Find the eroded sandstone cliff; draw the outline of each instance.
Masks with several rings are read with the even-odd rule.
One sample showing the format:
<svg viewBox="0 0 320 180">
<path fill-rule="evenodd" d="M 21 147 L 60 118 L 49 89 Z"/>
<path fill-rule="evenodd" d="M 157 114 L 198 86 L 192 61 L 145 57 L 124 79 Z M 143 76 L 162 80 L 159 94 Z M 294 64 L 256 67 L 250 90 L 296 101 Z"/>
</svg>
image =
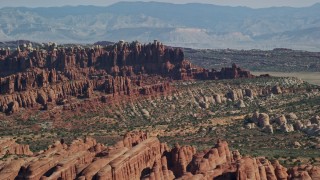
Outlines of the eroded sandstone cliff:
<svg viewBox="0 0 320 180">
<path fill-rule="evenodd" d="M 61 140 L 48 147 L 47 150 L 32 154 L 28 151 L 18 151 L 12 152 L 19 155 L 23 152 L 25 156 L 18 156 L 18 158 L 8 160 L 1 163 L 0 170 L 0 179 L 79 179 L 83 180 L 90 179 L 131 179 L 167 180 L 170 179 L 232 179 L 245 180 L 250 179 L 255 180 L 266 179 L 264 180 L 309 179 L 318 179 L 320 176 L 320 168 L 312 165 L 304 165 L 287 169 L 281 165 L 276 161 L 270 161 L 263 157 L 254 158 L 246 156 L 242 157 L 238 151 L 230 151 L 227 142 L 219 140 L 210 150 L 198 151 L 193 147 L 176 145 L 171 150 L 165 143 L 161 143 L 156 137 L 150 137 L 145 133 L 140 131 L 126 134 L 123 139 L 113 146 L 108 147 L 98 143 L 92 138 L 79 139 L 75 140 L 69 145 L 66 144 Z"/>
<path fill-rule="evenodd" d="M 189 61 L 185 59 L 183 50 L 179 48 L 174 48 L 168 47 L 157 41 L 144 45 L 137 42 L 127 43 L 121 41 L 115 44 L 104 47 L 97 45 L 91 48 L 73 47 L 57 47 L 55 43 L 36 49 L 29 46 L 22 46 L 13 51 L 2 49 L 0 51 L 0 111 L 9 114 L 18 112 L 20 108 L 35 108 L 45 110 L 53 106 L 66 104 L 69 98 L 95 98 L 105 102 L 111 102 L 120 98 L 144 95 L 148 95 L 147 96 L 170 91 L 170 86 L 169 82 L 173 80 L 216 79 L 254 78 L 249 71 L 243 70 L 234 64 L 229 68 L 222 68 L 221 71 L 210 70 L 192 65 Z"/>
</svg>

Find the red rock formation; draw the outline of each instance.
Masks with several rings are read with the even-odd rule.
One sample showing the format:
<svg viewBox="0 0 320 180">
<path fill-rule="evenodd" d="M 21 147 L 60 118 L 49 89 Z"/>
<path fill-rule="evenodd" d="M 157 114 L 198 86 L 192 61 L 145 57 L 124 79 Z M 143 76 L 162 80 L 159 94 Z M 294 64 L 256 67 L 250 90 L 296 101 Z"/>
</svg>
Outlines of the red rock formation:
<svg viewBox="0 0 320 180">
<path fill-rule="evenodd" d="M 184 80 L 191 79 L 218 79 L 241 78 L 252 78 L 253 76 L 247 71 L 243 70 L 235 65 L 230 68 L 223 68 L 220 72 L 216 71 L 209 71 L 203 68 L 192 65 L 189 61 L 185 60 L 183 50 L 178 48 L 170 48 L 157 41 L 149 44 L 143 45 L 137 42 L 127 43 L 121 41 L 117 44 L 108 46 L 103 48 L 98 45 L 92 48 L 57 48 L 55 44 L 50 44 L 45 48 L 38 50 L 23 46 L 15 52 L 4 50 L 0 52 L 0 91 L 2 95 L 0 97 L 0 111 L 9 114 L 17 112 L 21 107 L 26 108 L 30 108 L 47 109 L 57 104 L 63 106 L 69 97 L 87 98 L 94 99 L 97 91 L 107 93 L 102 100 L 104 102 L 112 102 L 117 101 L 120 97 L 145 95 L 149 96 L 160 93 L 164 93 L 171 90 L 168 79 Z M 160 81 L 156 76 L 161 76 L 165 78 Z M 64 109 L 70 109 L 67 105 Z M 147 79 L 154 79 L 150 81 Z"/>
<path fill-rule="evenodd" d="M 295 167 L 288 170 L 280 165 L 278 161 L 271 162 L 262 157 L 257 158 L 241 157 L 238 151 L 230 152 L 226 141 L 219 141 L 212 149 L 196 152 L 195 147 L 176 145 L 171 151 L 165 143 L 160 143 L 158 139 L 154 137 L 148 138 L 146 133 L 142 132 L 133 132 L 125 135 L 124 139 L 119 142 L 114 146 L 110 147 L 105 147 L 97 142 L 93 138 L 78 139 L 67 145 L 58 141 L 46 150 L 28 157 L 20 157 L 20 159 L 9 161 L 0 166 L 0 177 L 7 179 L 77 179 L 85 180 L 88 179 L 146 179 L 152 180 L 183 179 L 229 179 L 248 180 L 246 179 L 258 180 L 262 179 L 269 180 L 304 179 L 319 179 L 320 175 L 320 168 L 311 165 Z"/>
<path fill-rule="evenodd" d="M 255 159 L 249 158 L 250 157 L 246 157 L 242 159 L 240 159 L 237 163 L 237 178 L 238 180 L 242 179 L 242 180 L 246 179 L 250 179 L 255 180 L 262 179 L 266 177 L 264 169 L 262 166 L 260 170 L 259 167 Z M 261 175 L 260 177 L 260 173 L 261 171 Z"/>
<path fill-rule="evenodd" d="M 220 75 L 219 79 L 229 79 L 246 78 L 252 78 L 254 77 L 249 71 L 243 70 L 235 64 L 234 65 L 233 63 L 231 68 L 222 68 L 222 70 L 220 72 L 219 77 Z"/>
<path fill-rule="evenodd" d="M 109 167 L 108 164 L 115 159 L 122 155 L 129 150 L 128 148 L 124 147 L 120 148 L 118 148 L 107 151 L 108 155 L 109 156 L 98 157 L 94 159 L 92 163 L 83 170 L 80 175 L 80 178 L 85 179 L 92 179 L 100 170 L 102 175 L 104 170 L 104 169 Z"/>
<path fill-rule="evenodd" d="M 17 144 L 14 139 L 8 138 L 0 138 L 0 157 L 7 154 L 20 155 L 26 155 L 28 156 L 33 154 L 30 150 L 28 145 Z"/>
<path fill-rule="evenodd" d="M 45 86 L 37 81 L 28 79 L 29 80 L 25 81 L 30 83 L 30 85 L 26 84 L 22 88 L 14 87 L 11 89 L 17 89 L 17 91 L 12 90 L 12 94 L 7 94 L 0 96 L 0 109 L 2 112 L 10 114 L 18 111 L 20 107 L 27 108 L 31 108 L 39 106 L 38 108 L 47 109 L 49 103 L 54 104 L 63 104 L 62 102 L 72 96 L 76 97 L 85 98 L 90 98 L 94 97 L 94 89 L 105 93 L 111 95 L 111 99 L 105 101 L 112 102 L 114 98 L 119 96 L 123 97 L 123 96 L 152 95 L 165 92 L 170 90 L 170 86 L 168 82 L 159 83 L 155 84 L 140 86 L 134 85 L 128 77 L 113 77 L 109 76 L 105 77 L 101 77 L 102 79 L 93 78 L 89 80 L 84 80 L 86 79 L 78 76 L 72 81 L 63 81 L 59 83 L 50 83 L 48 80 L 48 84 Z M 68 79 L 64 75 L 60 74 L 58 79 Z M 45 78 L 48 79 L 53 79 L 51 78 Z"/>
<path fill-rule="evenodd" d="M 155 138 L 148 138 L 124 154 L 115 159 L 109 163 L 109 168 L 107 168 L 107 171 L 100 171 L 97 175 L 97 179 L 108 179 L 108 177 L 112 177 L 112 179 L 139 179 L 144 176 L 144 169 L 151 169 L 155 161 L 160 161 L 161 157 L 160 144 L 159 140 Z"/>
<path fill-rule="evenodd" d="M 254 158 L 246 157 L 239 160 L 238 159 L 237 166 L 237 179 L 250 179 L 257 180 L 261 179 L 274 180 L 286 180 L 288 176 L 287 171 L 287 169 L 280 165 L 277 160 L 273 165 L 267 159 L 263 158 Z"/>
<path fill-rule="evenodd" d="M 59 141 L 57 142 L 43 153 L 36 156 L 37 161 L 31 161 L 27 163 L 22 166 L 19 174 L 19 178 L 28 179 L 38 179 L 42 178 L 57 179 L 74 179 L 78 174 L 76 170 L 79 166 L 85 165 L 92 162 L 93 157 L 100 151 L 90 151 L 93 147 L 97 145 L 96 140 L 89 138 L 84 139 L 86 140 L 81 140 L 81 139 L 73 141 L 71 145 L 69 146 L 60 143 Z"/>
<path fill-rule="evenodd" d="M 172 164 L 172 169 L 175 175 L 175 176 L 179 177 L 183 175 L 187 172 L 187 166 L 191 161 L 193 156 L 196 152 L 196 150 L 194 147 L 188 146 L 182 146 L 182 147 L 178 144 L 177 143 L 173 149 L 172 149 L 171 153 L 171 157 L 170 161 Z"/>
<path fill-rule="evenodd" d="M 310 165 L 300 165 L 302 166 L 291 168 L 290 168 L 288 172 L 289 174 L 289 179 L 297 179 L 306 180 L 320 179 L 320 167 L 318 167 Z"/>
<path fill-rule="evenodd" d="M 109 74 L 116 76 L 118 75 L 123 76 L 127 75 L 131 76 L 135 74 L 158 74 L 171 77 L 175 79 L 214 79 L 249 78 L 254 77 L 249 72 L 241 69 L 234 64 L 231 68 L 224 68 L 219 72 L 213 70 L 209 72 L 208 70 L 194 66 L 184 58 L 184 52 L 178 48 L 174 49 L 165 46 L 161 43 L 156 41 L 153 43 L 143 45 L 137 42 L 130 43 L 120 42 L 114 45 L 110 45 L 105 48 L 98 46 L 90 49 L 74 48 L 55 49 L 50 46 L 44 50 L 33 50 L 29 52 L 31 50 L 26 49 L 12 53 L 8 52 L 3 52 L 0 61 L 1 76 L 7 75 L 17 72 L 23 72 L 31 68 L 37 68 L 64 71 L 74 68 L 83 68 L 92 67 L 96 69 L 103 69 Z M 54 77 L 54 71 L 49 75 Z"/>
<path fill-rule="evenodd" d="M 21 167 L 25 162 L 23 159 L 17 159 L 19 160 L 14 160 L 3 168 L 1 169 L 0 170 L 0 175 L 1 179 L 11 180 L 16 178 L 18 175 L 19 171 Z"/>
<path fill-rule="evenodd" d="M 231 165 L 232 159 L 227 143 L 222 141 L 218 141 L 217 145 L 209 150 L 195 154 L 192 161 L 189 165 L 190 169 L 188 170 L 193 174 L 202 174 L 207 178 L 211 179 L 215 177 L 220 176 L 227 170 L 231 170 L 232 169 Z"/>
<path fill-rule="evenodd" d="M 138 132 L 130 132 L 124 135 L 123 143 L 124 147 L 131 148 L 134 146 L 135 146 L 147 139 L 148 137 L 147 133 L 143 132 L 144 131 L 140 131 Z"/>
<path fill-rule="evenodd" d="M 278 180 L 286 180 L 288 176 L 287 169 L 288 168 L 286 168 L 281 165 L 280 165 L 278 161 L 275 161 L 273 164 L 274 169 L 275 167 L 275 176 L 276 176 Z"/>
</svg>

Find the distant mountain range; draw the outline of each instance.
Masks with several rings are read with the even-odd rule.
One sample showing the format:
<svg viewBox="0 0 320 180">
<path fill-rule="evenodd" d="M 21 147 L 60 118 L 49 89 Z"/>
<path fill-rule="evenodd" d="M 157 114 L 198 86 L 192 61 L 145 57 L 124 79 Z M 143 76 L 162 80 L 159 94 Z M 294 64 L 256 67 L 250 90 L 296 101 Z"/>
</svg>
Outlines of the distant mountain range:
<svg viewBox="0 0 320 180">
<path fill-rule="evenodd" d="M 280 7 L 256 9 L 244 7 L 232 7 L 203 4 L 176 4 L 152 2 L 122 2 L 107 7 L 87 6 L 79 6 L 73 7 L 69 6 L 44 8 L 1 8 L 0 13 L 0 41 L 23 39 L 40 42 L 54 41 L 60 43 L 92 43 L 98 41 L 116 41 L 121 40 L 147 42 L 157 39 L 169 45 L 197 48 L 212 48 L 259 49 L 270 49 L 281 47 L 316 51 L 320 51 L 320 4 L 302 8 Z"/>
</svg>

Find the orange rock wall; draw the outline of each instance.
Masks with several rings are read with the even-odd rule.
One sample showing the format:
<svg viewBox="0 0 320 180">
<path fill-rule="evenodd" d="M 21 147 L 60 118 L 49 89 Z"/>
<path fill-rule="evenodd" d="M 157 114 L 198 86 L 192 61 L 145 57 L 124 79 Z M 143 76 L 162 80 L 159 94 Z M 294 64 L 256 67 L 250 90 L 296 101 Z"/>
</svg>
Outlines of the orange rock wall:
<svg viewBox="0 0 320 180">
<path fill-rule="evenodd" d="M 149 137 L 145 132 L 135 132 L 133 133 L 127 133 L 122 140 L 115 145 L 110 147 L 106 147 L 98 143 L 93 138 L 78 139 L 74 141 L 69 145 L 64 144 L 58 141 L 51 146 L 46 151 L 19 157 L 18 159 L 5 162 L 0 162 L 0 179 L 21 179 L 36 180 L 40 179 L 55 180 L 61 179 L 62 180 L 74 179 L 87 180 L 91 179 L 110 180 L 138 179 L 159 180 L 181 179 L 188 180 L 203 179 L 207 180 L 212 179 L 263 180 L 312 179 L 319 179 L 320 175 L 320 167 L 305 165 L 288 169 L 285 168 L 276 161 L 271 162 L 263 157 L 254 158 L 248 157 L 242 157 L 238 151 L 230 152 L 227 142 L 223 141 L 219 141 L 213 148 L 198 152 L 194 147 L 177 145 L 171 150 L 166 144 L 162 143 L 155 137 Z M 2 139 L 1 144 L 8 148 L 12 141 L 3 141 Z"/>
</svg>

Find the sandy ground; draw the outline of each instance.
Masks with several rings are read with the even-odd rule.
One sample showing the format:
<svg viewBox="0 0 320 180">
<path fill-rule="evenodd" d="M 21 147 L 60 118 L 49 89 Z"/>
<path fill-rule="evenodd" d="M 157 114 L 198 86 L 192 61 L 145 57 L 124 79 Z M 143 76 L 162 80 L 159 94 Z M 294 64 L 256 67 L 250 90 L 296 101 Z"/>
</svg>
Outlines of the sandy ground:
<svg viewBox="0 0 320 180">
<path fill-rule="evenodd" d="M 294 72 L 290 73 L 282 72 L 251 72 L 255 75 L 265 74 L 269 74 L 273 76 L 284 77 L 297 77 L 312 84 L 320 85 L 320 72 Z"/>
</svg>

